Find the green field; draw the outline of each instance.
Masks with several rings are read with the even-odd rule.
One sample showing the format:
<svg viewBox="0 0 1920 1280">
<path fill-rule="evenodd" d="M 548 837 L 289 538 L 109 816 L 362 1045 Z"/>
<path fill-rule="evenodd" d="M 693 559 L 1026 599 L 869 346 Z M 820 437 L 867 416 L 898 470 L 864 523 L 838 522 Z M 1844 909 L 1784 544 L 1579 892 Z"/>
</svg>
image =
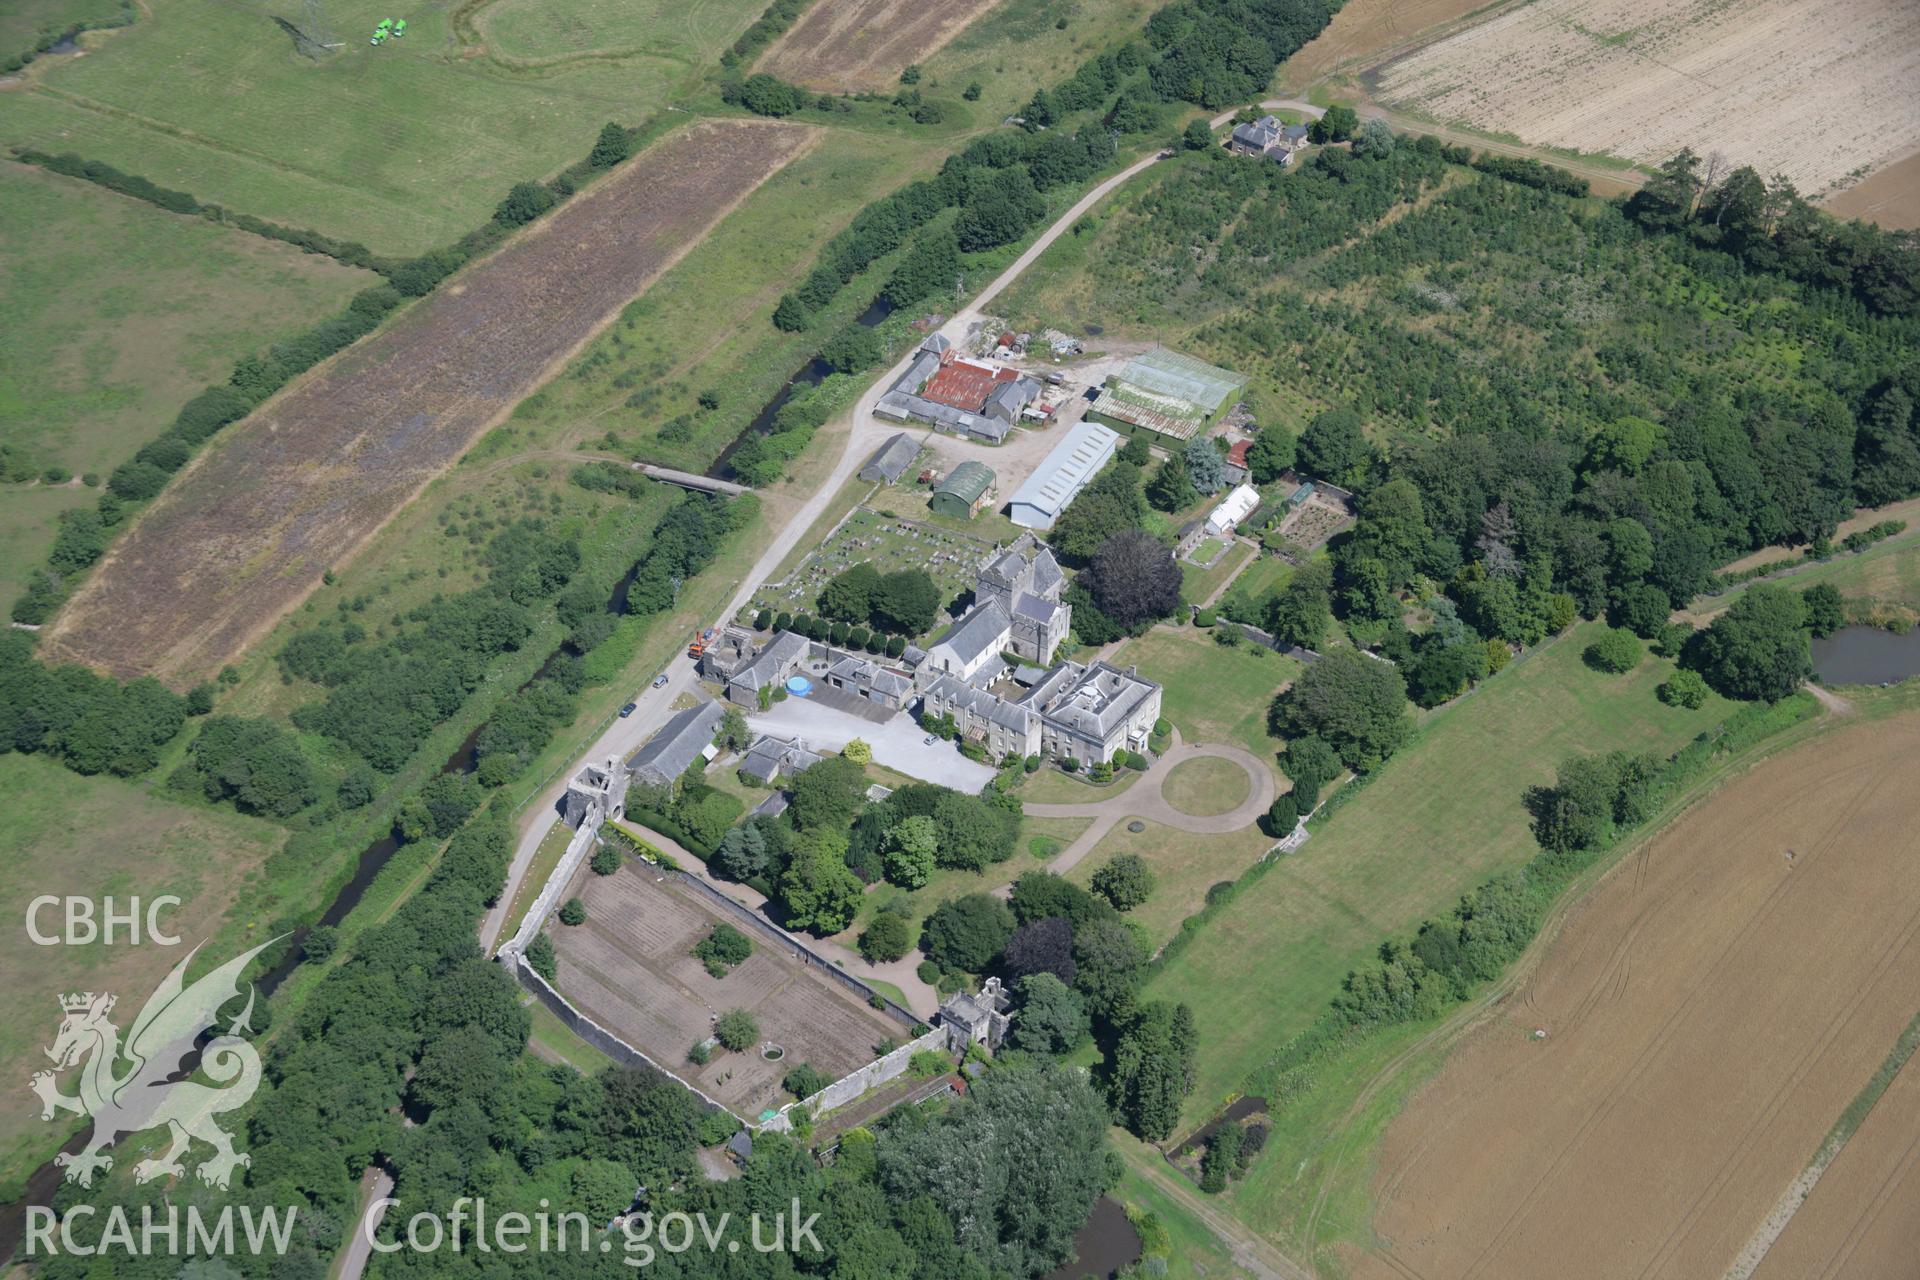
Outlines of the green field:
<svg viewBox="0 0 1920 1280">
<path fill-rule="evenodd" d="M 510 64 L 558 64 L 576 60 L 643 55 L 694 65 L 711 63 L 759 11 L 731 0 L 711 0 L 685 5 L 619 0 L 585 0 L 557 6 L 546 0 L 495 0 L 473 7 L 473 23 L 491 57 Z"/>
<path fill-rule="evenodd" d="M 1557 762 L 1569 754 L 1618 748 L 1670 752 L 1726 716 L 1733 705 L 1715 696 L 1697 712 L 1667 707 L 1653 693 L 1672 665 L 1651 657 L 1624 677 L 1598 674 L 1584 665 L 1579 652 L 1602 628 L 1588 623 L 1539 648 L 1467 696 L 1427 716 L 1418 734 L 1351 803 L 1338 811 L 1298 852 L 1280 861 L 1217 915 L 1149 985 L 1151 996 L 1188 1001 L 1200 1025 L 1202 1044 L 1186 1120 L 1194 1123 L 1215 1109 L 1279 1048 L 1323 1012 L 1345 973 L 1368 960 L 1382 941 L 1407 934 L 1425 917 L 1446 912 L 1460 894 L 1491 875 L 1519 866 L 1536 852 L 1521 796 L 1528 786 L 1550 781 Z"/>
<path fill-rule="evenodd" d="M 1229 648 L 1215 643 L 1211 629 L 1159 627 L 1144 636 L 1125 642 L 1112 659 L 1118 666 L 1137 665 L 1141 673 L 1163 685 L 1163 716 L 1172 722 L 1187 742 L 1227 743 L 1240 746 L 1270 761 L 1282 744 L 1266 735 L 1266 713 L 1275 694 L 1300 673 L 1300 663 L 1251 643 Z"/>
<path fill-rule="evenodd" d="M 28 52 L 36 46 L 43 34 L 62 32 L 76 25 L 93 26 L 115 24 L 129 16 L 132 6 L 124 0 L 12 0 L 7 5 L 0 5 L 0 66 L 10 57 Z"/>
<path fill-rule="evenodd" d="M 166 212 L 81 182 L 9 162 L 0 167 L 0 298 L 0 438 L 39 468 L 58 465 L 77 477 L 90 473 L 102 477 L 165 429 L 181 405 L 205 385 L 226 380 L 236 359 L 331 315 L 377 277 L 283 245 Z M 0 492 L 0 597 L 13 598 L 28 567 L 41 561 L 54 536 L 56 511 L 93 500 L 94 490 L 44 491 L 14 487 Z"/>
<path fill-rule="evenodd" d="M 559 425 L 574 441 L 597 442 L 610 435 L 622 452 L 640 452 L 653 461 L 702 471 L 818 349 L 838 324 L 852 320 L 869 302 L 873 292 L 847 287 L 812 329 L 791 335 L 775 329 L 769 320 L 782 292 L 812 269 L 819 247 L 845 226 L 865 203 L 937 168 L 945 146 L 836 130 L 757 189 L 678 264 L 640 298 L 558 378 L 528 401 L 517 416 L 526 423 Z M 661 427 L 683 414 L 691 418 L 687 438 L 661 437 Z M 894 509 L 904 516 L 924 510 L 924 500 L 902 498 Z M 697 401 L 703 391 L 712 391 L 718 407 L 706 412 Z M 884 265 L 874 270 L 873 291 L 884 278 Z"/>
<path fill-rule="evenodd" d="M 380 254 L 413 254 L 450 241 L 483 222 L 514 181 L 543 178 L 585 155 L 604 122 L 638 125 L 695 82 L 729 41 L 759 14 L 760 0 L 733 0 L 692 7 L 648 2 L 561 20 L 526 1 L 505 9 L 501 50 L 451 24 L 453 10 L 437 6 L 410 12 L 370 0 L 341 0 L 323 7 L 339 47 L 311 60 L 272 19 L 284 11 L 254 1 L 152 0 L 152 12 L 84 58 L 51 64 L 34 76 L 31 89 L 0 98 L 0 141 L 99 159 L 227 207 L 366 244 Z M 373 48 L 367 36 L 380 17 L 407 17 L 406 38 Z M 554 62 L 535 68 L 511 65 L 516 50 Z M 559 48 L 589 37 L 609 44 L 584 48 Z"/>
<path fill-rule="evenodd" d="M 101 777 L 83 778 L 42 757 L 0 754 L 0 845 L 9 855 L 0 863 L 0 906 L 8 923 L 0 938 L 0 970 L 13 978 L 0 993 L 0 1068 L 22 1091 L 31 1072 L 46 1065 L 38 1050 L 51 1042 L 59 1024 L 58 993 L 75 990 L 112 990 L 120 999 L 120 1025 L 125 1026 L 166 971 L 192 947 L 215 934 L 229 908 L 258 884 L 260 865 L 286 836 L 280 827 L 227 812 L 191 808 L 165 801 L 140 785 Z M 25 927 L 29 902 L 42 895 L 112 897 L 123 912 L 130 898 L 175 894 L 183 904 L 160 914 L 161 927 L 182 939 L 178 947 L 143 944 L 40 946 L 31 940 Z M 23 1091 L 0 1114 L 0 1188 L 49 1155 L 69 1131 L 65 1124 L 41 1123 L 37 1108 Z M 242 922 L 241 934 L 263 942 L 271 917 Z M 60 932 L 59 910 L 51 908 L 38 917 L 43 935 Z"/>
<path fill-rule="evenodd" d="M 1207 891 L 1215 885 L 1238 879 L 1274 842 L 1253 825 L 1225 835 L 1195 834 L 1149 822 L 1141 833 L 1130 832 L 1124 823 L 1115 826 L 1086 857 L 1067 873 L 1069 879 L 1086 887 L 1094 874 L 1113 856 L 1128 852 L 1142 857 L 1155 876 L 1155 887 L 1146 902 L 1129 912 L 1127 918 L 1145 929 L 1156 949 L 1175 937 L 1183 920 L 1203 908 Z"/>
</svg>

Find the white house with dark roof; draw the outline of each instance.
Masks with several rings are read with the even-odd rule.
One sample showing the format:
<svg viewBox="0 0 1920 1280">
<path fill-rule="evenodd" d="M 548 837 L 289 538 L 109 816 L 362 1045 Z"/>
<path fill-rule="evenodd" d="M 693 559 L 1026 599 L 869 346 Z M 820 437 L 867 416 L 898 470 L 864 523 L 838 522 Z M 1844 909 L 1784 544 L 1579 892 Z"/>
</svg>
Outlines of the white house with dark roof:
<svg viewBox="0 0 1920 1280">
<path fill-rule="evenodd" d="M 1049 663 L 1071 624 L 1071 607 L 1060 599 L 1066 579 L 1051 551 L 1029 532 L 993 555 L 975 573 L 975 605 L 928 649 L 928 659 L 919 669 L 929 676 L 944 675 L 969 681 L 1004 650 L 1041 665 Z"/>
<path fill-rule="evenodd" d="M 1021 699 L 1022 704 L 1036 712 L 1040 723 L 1040 753 L 1061 758 L 1072 757 L 1088 763 L 1107 762 L 1121 749 L 1144 752 L 1162 705 L 1162 686 L 1139 675 L 1135 668 L 1120 669 L 1102 661 L 1086 666 L 1069 661 L 1060 663 Z"/>
<path fill-rule="evenodd" d="M 677 781 L 697 759 L 711 758 L 712 744 L 726 709 L 719 703 L 708 699 L 673 716 L 628 759 L 627 768 L 634 782 L 647 786 L 666 787 Z"/>
</svg>

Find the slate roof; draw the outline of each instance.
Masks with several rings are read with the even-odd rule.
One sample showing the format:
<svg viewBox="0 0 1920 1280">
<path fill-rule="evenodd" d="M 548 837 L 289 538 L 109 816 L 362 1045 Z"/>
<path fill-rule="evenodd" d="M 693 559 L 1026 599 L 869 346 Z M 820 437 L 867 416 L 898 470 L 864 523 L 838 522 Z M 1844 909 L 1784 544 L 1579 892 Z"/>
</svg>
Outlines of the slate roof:
<svg viewBox="0 0 1920 1280">
<path fill-rule="evenodd" d="M 880 481 L 890 484 L 897 482 L 907 471 L 919 453 L 919 444 L 907 432 L 899 432 L 887 440 L 860 471 L 860 478 L 870 481 Z"/>
<path fill-rule="evenodd" d="M 1038 712 L 1043 719 L 1069 731 L 1102 742 L 1159 686 L 1129 671 L 1123 671 L 1102 661 L 1087 667 L 1070 661 L 1059 663 L 1047 677 L 1021 698 L 1021 704 Z"/>
<path fill-rule="evenodd" d="M 830 668 L 828 675 L 850 683 L 866 685 L 884 694 L 900 696 L 910 691 L 913 685 L 909 679 L 865 659 L 849 656 L 841 659 Z"/>
<path fill-rule="evenodd" d="M 936 643 L 936 647 L 947 646 L 964 662 L 968 663 L 1000 646 L 1010 627 L 1010 621 L 996 600 L 971 611 L 949 627 Z"/>
<path fill-rule="evenodd" d="M 1277 117 L 1269 115 L 1258 120 L 1236 126 L 1231 135 L 1234 142 L 1261 150 L 1271 147 L 1281 136 L 1283 127 Z"/>
<path fill-rule="evenodd" d="M 1023 593 L 1015 600 L 1015 614 L 1043 624 L 1051 620 L 1061 606 L 1040 596 Z"/>
<path fill-rule="evenodd" d="M 706 700 L 698 706 L 681 711 L 669 719 L 628 761 L 629 770 L 639 781 L 657 786 L 665 785 L 679 778 L 712 742 L 725 709 L 717 702 Z"/>
<path fill-rule="evenodd" d="M 1021 734 L 1028 732 L 1033 713 L 1019 703 L 1009 702 L 986 690 L 978 688 L 950 675 L 942 675 L 928 688 L 928 697 L 939 703 L 963 707 L 974 717 Z"/>
<path fill-rule="evenodd" d="M 779 683 L 785 677 L 780 673 L 796 659 L 802 657 L 808 652 L 809 642 L 807 638 L 791 631 L 780 631 L 751 662 L 730 677 L 729 683 L 737 683 L 750 690 L 756 690 Z"/>
<path fill-rule="evenodd" d="M 821 761 L 823 757 L 807 748 L 798 740 L 789 740 L 763 735 L 752 743 L 738 770 L 763 783 L 771 782 L 780 772 L 783 767 L 791 774 L 801 773 Z"/>
</svg>

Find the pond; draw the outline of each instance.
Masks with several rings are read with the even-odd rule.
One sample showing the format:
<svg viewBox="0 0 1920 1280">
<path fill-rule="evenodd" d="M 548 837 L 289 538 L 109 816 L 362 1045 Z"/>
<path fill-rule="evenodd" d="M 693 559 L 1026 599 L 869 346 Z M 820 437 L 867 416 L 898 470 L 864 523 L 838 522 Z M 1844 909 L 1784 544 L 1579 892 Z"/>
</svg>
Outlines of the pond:
<svg viewBox="0 0 1920 1280">
<path fill-rule="evenodd" d="M 1920 627 L 1901 634 L 1874 627 L 1848 626 L 1812 642 L 1813 664 L 1821 682 L 1829 685 L 1852 684 L 1875 685 L 1898 681 L 1920 674 Z"/>
<path fill-rule="evenodd" d="M 1102 1197 L 1095 1205 L 1087 1221 L 1076 1234 L 1074 1240 L 1075 1260 L 1047 1274 L 1041 1280 L 1080 1280 L 1091 1275 L 1106 1280 L 1142 1256 L 1142 1240 L 1120 1204 L 1109 1197 Z"/>
</svg>

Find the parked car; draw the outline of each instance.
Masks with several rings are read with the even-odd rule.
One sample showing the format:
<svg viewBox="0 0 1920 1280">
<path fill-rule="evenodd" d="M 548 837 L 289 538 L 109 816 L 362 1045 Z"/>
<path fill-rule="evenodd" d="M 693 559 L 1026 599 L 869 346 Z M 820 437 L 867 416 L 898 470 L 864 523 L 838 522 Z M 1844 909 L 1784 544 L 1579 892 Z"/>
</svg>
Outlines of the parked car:
<svg viewBox="0 0 1920 1280">
<path fill-rule="evenodd" d="M 936 739 L 935 735 L 927 735 L 923 740 L 923 745 L 931 746 L 935 743 Z"/>
<path fill-rule="evenodd" d="M 668 676 L 663 673 L 656 676 L 652 683 L 651 687 L 657 689 L 665 686 L 668 682 Z"/>
<path fill-rule="evenodd" d="M 620 718 L 625 718 L 629 716 L 637 709 L 637 702 L 630 701 L 620 709 L 619 714 Z"/>
</svg>

